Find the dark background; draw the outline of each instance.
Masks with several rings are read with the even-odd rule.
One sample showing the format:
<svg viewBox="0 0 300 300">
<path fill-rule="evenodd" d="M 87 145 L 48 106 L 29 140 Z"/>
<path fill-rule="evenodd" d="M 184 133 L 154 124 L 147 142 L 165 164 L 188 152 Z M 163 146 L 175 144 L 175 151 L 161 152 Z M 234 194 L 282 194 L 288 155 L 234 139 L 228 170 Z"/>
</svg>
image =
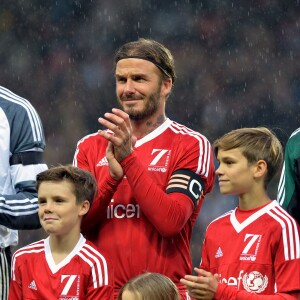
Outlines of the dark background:
<svg viewBox="0 0 300 300">
<path fill-rule="evenodd" d="M 211 142 L 224 133 L 232 129 L 249 126 L 266 126 L 274 130 L 284 145 L 292 131 L 299 127 L 300 113 L 300 65 L 299 61 L 300 39 L 300 1 L 278 0 L 246 0 L 228 1 L 214 0 L 152 1 L 132 0 L 122 1 L 80 0 L 76 1 L 64 0 L 57 1 L 49 0 L 0 0 L 0 84 L 31 101 L 40 114 L 44 127 L 47 145 L 45 156 L 49 166 L 61 163 L 71 163 L 77 141 L 86 134 L 94 132 L 100 127 L 96 119 L 116 105 L 113 71 L 113 58 L 115 50 L 122 44 L 140 37 L 152 38 L 166 45 L 174 55 L 178 77 L 167 105 L 167 115 L 172 119 L 206 135 Z M 212 219 L 236 205 L 236 199 L 232 197 L 220 197 L 217 184 L 213 192 L 207 196 L 195 228 L 192 243 L 192 253 L 195 266 L 199 263 L 201 246 L 206 226 Z M 20 246 L 43 237 L 42 230 L 20 232 Z M 278 175 L 269 186 L 270 197 L 276 198 Z"/>
</svg>

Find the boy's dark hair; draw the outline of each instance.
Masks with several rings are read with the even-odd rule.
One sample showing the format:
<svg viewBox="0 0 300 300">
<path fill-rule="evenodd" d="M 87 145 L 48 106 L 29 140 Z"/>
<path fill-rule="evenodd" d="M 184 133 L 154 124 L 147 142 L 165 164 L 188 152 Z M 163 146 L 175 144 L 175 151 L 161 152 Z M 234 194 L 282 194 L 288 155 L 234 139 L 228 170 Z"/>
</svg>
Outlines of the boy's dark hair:
<svg viewBox="0 0 300 300">
<path fill-rule="evenodd" d="M 153 40 L 141 38 L 136 41 L 126 43 L 122 46 L 116 51 L 114 60 L 116 65 L 119 60 L 129 58 L 138 58 L 147 60 L 155 64 L 161 71 L 164 79 L 171 78 L 172 80 L 172 84 L 174 84 L 176 77 L 175 70 L 175 66 L 174 59 L 170 51 L 163 45 Z"/>
<path fill-rule="evenodd" d="M 267 165 L 267 174 L 265 178 L 265 186 L 267 185 L 276 173 L 281 165 L 283 161 L 283 151 L 282 146 L 280 142 L 276 136 L 272 131 L 265 127 L 259 127 L 255 128 L 242 128 L 230 131 L 230 132 L 225 134 L 220 138 L 216 140 L 213 144 L 214 151 L 216 156 L 217 156 L 219 149 L 226 151 L 229 150 L 238 148 L 247 159 L 250 164 L 254 163 L 260 160 L 264 160 Z"/>
<path fill-rule="evenodd" d="M 95 179 L 91 173 L 87 171 L 71 165 L 61 165 L 59 166 L 53 167 L 38 174 L 37 177 L 37 182 L 36 186 L 38 191 L 41 183 L 47 181 L 56 182 L 67 181 L 73 184 L 74 192 L 76 199 L 77 204 L 81 203 L 85 200 L 88 200 L 92 205 L 93 200 L 96 195 L 97 189 L 97 183 Z"/>
</svg>

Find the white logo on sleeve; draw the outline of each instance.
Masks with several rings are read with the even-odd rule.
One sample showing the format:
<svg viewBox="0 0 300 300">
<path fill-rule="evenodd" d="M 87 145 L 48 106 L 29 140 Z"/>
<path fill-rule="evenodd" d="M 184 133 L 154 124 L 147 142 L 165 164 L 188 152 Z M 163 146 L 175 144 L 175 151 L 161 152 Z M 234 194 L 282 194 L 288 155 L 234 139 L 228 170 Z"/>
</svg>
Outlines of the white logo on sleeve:
<svg viewBox="0 0 300 300">
<path fill-rule="evenodd" d="M 268 283 L 268 278 L 267 276 L 263 276 L 260 272 L 256 271 L 252 271 L 254 272 L 246 273 L 243 277 L 243 285 L 245 290 L 249 292 L 262 293 L 260 292 L 264 291 Z"/>
<path fill-rule="evenodd" d="M 34 280 L 31 280 L 33 281 L 29 284 L 28 288 L 35 290 L 37 290 L 37 288 L 36 284 Z"/>
<path fill-rule="evenodd" d="M 108 164 L 107 158 L 105 157 L 103 157 L 97 164 L 96 166 L 107 166 Z"/>
<path fill-rule="evenodd" d="M 219 247 L 215 255 L 215 258 L 219 258 L 223 256 L 223 253 L 220 247 Z"/>
</svg>

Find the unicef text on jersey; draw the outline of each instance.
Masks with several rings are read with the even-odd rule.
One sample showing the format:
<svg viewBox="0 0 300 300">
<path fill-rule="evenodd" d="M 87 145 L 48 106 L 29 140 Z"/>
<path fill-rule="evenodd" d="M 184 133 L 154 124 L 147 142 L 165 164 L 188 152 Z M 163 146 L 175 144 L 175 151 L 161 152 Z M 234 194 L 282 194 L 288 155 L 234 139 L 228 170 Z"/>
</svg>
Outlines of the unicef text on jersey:
<svg viewBox="0 0 300 300">
<path fill-rule="evenodd" d="M 107 219 L 118 218 L 116 219 L 128 218 L 132 218 L 137 217 L 135 218 L 140 218 L 140 206 L 137 204 L 128 204 L 126 205 L 122 204 L 118 204 L 116 205 L 112 204 L 107 207 Z M 113 200 L 110 202 L 113 203 Z"/>
</svg>

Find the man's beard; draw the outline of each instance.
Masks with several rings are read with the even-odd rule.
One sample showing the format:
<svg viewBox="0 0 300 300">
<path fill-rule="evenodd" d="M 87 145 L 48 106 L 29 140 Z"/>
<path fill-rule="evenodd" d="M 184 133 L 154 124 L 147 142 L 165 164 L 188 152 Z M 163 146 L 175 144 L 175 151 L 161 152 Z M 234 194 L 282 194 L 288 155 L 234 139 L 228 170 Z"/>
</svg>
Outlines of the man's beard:
<svg viewBox="0 0 300 300">
<path fill-rule="evenodd" d="M 149 95 L 148 100 L 147 99 L 145 103 L 144 97 L 143 99 L 145 106 L 143 110 L 139 110 L 129 107 L 125 109 L 124 108 L 123 101 L 119 99 L 119 102 L 122 108 L 129 116 L 131 120 L 133 120 L 138 121 L 146 119 L 156 113 L 159 107 L 160 103 L 160 93 L 161 87 L 160 85 L 156 92 L 153 93 Z M 130 98 L 131 97 L 127 97 L 127 99 Z"/>
</svg>

